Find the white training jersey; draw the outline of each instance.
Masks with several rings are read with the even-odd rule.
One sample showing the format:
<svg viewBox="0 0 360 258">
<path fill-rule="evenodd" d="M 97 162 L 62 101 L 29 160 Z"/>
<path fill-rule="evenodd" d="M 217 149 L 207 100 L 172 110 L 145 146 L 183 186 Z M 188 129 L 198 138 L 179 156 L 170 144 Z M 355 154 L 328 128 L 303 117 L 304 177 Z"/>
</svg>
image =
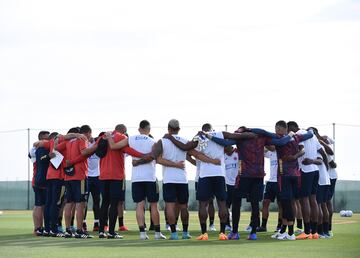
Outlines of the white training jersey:
<svg viewBox="0 0 360 258">
<path fill-rule="evenodd" d="M 239 168 L 238 164 L 239 164 L 238 158 L 238 154 L 236 148 L 231 155 L 224 154 L 225 170 L 225 180 L 227 185 L 235 186 L 236 178 L 237 177 Z"/>
<path fill-rule="evenodd" d="M 186 158 L 186 152 L 181 150 L 174 145 L 169 139 L 162 139 L 162 145 L 163 149 L 162 158 L 168 160 L 175 162 L 179 162 L 181 161 L 185 162 Z M 163 182 L 164 184 L 169 183 L 174 183 L 187 184 L 188 180 L 187 176 L 186 169 L 182 169 L 171 167 L 169 167 L 163 166 Z M 172 135 L 175 139 L 185 144 L 189 141 L 177 135 Z"/>
<path fill-rule="evenodd" d="M 201 161 L 197 159 L 196 160 L 196 169 L 195 182 L 198 182 L 199 178 L 200 171 Z"/>
<path fill-rule="evenodd" d="M 316 165 L 318 166 L 319 174 L 319 179 L 318 184 L 321 185 L 330 185 L 330 177 L 327 169 L 323 161 L 321 164 L 322 165 Z M 317 158 L 323 159 L 322 158 L 322 156 L 319 154 Z"/>
<path fill-rule="evenodd" d="M 95 153 L 89 157 L 88 160 L 88 177 L 98 177 L 100 174 L 99 165 L 100 159 Z M 95 142 L 89 144 L 89 147 L 92 147 L 95 143 Z"/>
<path fill-rule="evenodd" d="M 270 159 L 270 177 L 268 181 L 271 182 L 277 182 L 277 178 L 278 162 L 277 155 L 276 151 L 266 151 L 264 155 L 265 157 Z"/>
<path fill-rule="evenodd" d="M 338 177 L 337 171 L 336 168 L 330 168 L 329 166 L 329 175 L 330 179 L 337 179 Z M 334 155 L 327 155 L 328 159 L 329 162 L 334 161 Z"/>
<path fill-rule="evenodd" d="M 314 135 L 313 137 L 307 140 L 300 143 L 298 144 L 304 146 L 304 148 L 305 154 L 302 156 L 298 158 L 299 166 L 302 172 L 306 173 L 311 172 L 317 171 L 318 170 L 318 166 L 314 164 L 307 165 L 303 165 L 302 162 L 305 158 L 308 158 L 313 160 L 317 158 L 318 156 L 318 150 L 322 148 L 322 147 L 318 140 L 316 136 Z M 300 130 L 296 133 L 299 134 L 303 134 L 308 132 L 305 130 Z"/>
<path fill-rule="evenodd" d="M 207 146 L 201 151 L 202 153 L 210 158 L 214 159 L 218 159 L 221 161 L 221 165 L 215 165 L 210 163 L 202 162 L 201 161 L 200 172 L 199 177 L 201 178 L 208 177 L 221 176 L 225 177 L 224 151 L 224 147 L 212 141 L 208 141 Z M 224 138 L 222 132 L 211 132 L 210 135 L 211 135 L 218 138 Z"/>
<path fill-rule="evenodd" d="M 134 182 L 155 182 L 156 180 L 156 161 L 153 161 L 148 163 L 132 167 L 132 172 L 131 181 Z M 144 134 L 140 134 L 140 135 L 131 136 L 128 138 L 129 146 L 130 147 L 139 152 L 145 154 L 150 153 L 152 150 L 153 145 L 155 144 L 155 140 L 148 136 Z M 139 160 L 139 158 L 133 157 L 131 157 L 135 160 Z"/>
</svg>

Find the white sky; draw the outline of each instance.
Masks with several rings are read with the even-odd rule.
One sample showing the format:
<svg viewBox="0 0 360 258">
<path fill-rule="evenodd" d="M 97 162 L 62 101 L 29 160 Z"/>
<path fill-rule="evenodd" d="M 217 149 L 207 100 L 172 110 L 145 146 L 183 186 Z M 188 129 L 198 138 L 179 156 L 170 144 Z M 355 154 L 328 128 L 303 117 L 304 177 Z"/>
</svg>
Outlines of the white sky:
<svg viewBox="0 0 360 258">
<path fill-rule="evenodd" d="M 241 125 L 272 126 L 279 119 L 298 121 L 303 126 L 337 123 L 360 125 L 360 3 L 356 1 L 315 0 L 291 1 L 117 1 L 0 1 L 0 131 L 22 128 L 69 128 L 75 125 L 89 124 L 94 128 L 113 128 L 118 122 L 136 127 L 139 121 L 146 118 L 155 126 L 165 126 L 170 118 L 178 118 L 183 126 L 190 125 L 199 126 L 206 121 L 218 125 Z M 27 160 L 23 159 L 27 147 L 26 132 L 0 134 L 0 140 L 6 147 L 0 151 L 0 180 L 27 179 Z M 360 127 L 344 129 L 337 141 L 337 159 L 344 171 L 343 179 L 360 179 L 356 151 L 356 147 L 360 142 Z M 191 127 L 186 134 L 190 137 L 199 129 Z M 331 126 L 323 126 L 325 133 L 331 135 Z M 160 137 L 165 129 L 157 131 L 155 136 Z M 35 141 L 36 133 L 32 133 L 30 141 Z"/>
</svg>

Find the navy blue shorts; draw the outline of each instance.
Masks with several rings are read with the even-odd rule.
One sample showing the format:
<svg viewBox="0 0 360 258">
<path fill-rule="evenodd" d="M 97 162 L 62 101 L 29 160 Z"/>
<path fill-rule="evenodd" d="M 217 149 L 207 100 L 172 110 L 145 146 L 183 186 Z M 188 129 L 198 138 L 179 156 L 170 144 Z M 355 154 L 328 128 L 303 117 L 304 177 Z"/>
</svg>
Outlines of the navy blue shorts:
<svg viewBox="0 0 360 258">
<path fill-rule="evenodd" d="M 300 189 L 300 177 L 292 176 L 282 176 L 278 178 L 279 194 L 279 198 L 282 200 L 290 200 L 298 198 L 298 194 Z"/>
<path fill-rule="evenodd" d="M 258 178 L 242 177 L 238 176 L 236 181 L 240 184 L 234 188 L 234 192 L 233 197 L 238 200 L 242 198 L 246 198 L 248 202 L 257 201 L 261 201 L 263 198 L 263 193 L 264 189 L 263 178 Z"/>
<path fill-rule="evenodd" d="M 125 193 L 126 189 L 125 180 L 100 180 L 100 189 L 103 201 L 105 199 L 109 200 L 112 199 L 117 199 L 121 201 L 125 201 Z"/>
<path fill-rule="evenodd" d="M 331 183 L 329 188 L 327 200 L 329 201 L 330 200 L 333 198 L 335 192 L 335 188 L 337 179 L 330 179 L 330 183 Z"/>
<path fill-rule="evenodd" d="M 35 196 L 35 206 L 44 206 L 46 202 L 46 189 L 44 188 L 33 187 L 33 189 Z"/>
<path fill-rule="evenodd" d="M 234 191 L 234 187 L 235 186 L 226 184 L 227 192 L 227 199 L 226 201 L 227 207 L 230 207 L 232 203 L 233 195 Z"/>
<path fill-rule="evenodd" d="M 301 171 L 301 185 L 299 197 L 308 197 L 316 194 L 318 188 L 319 172 L 320 171 L 316 171 L 305 173 Z"/>
<path fill-rule="evenodd" d="M 177 202 L 180 204 L 187 204 L 189 199 L 189 193 L 188 184 L 187 184 L 167 183 L 163 185 L 163 198 L 165 202 Z"/>
<path fill-rule="evenodd" d="M 316 196 L 316 199 L 318 204 L 327 202 L 329 194 L 330 185 L 319 185 L 318 188 Z"/>
<path fill-rule="evenodd" d="M 279 195 L 279 186 L 277 182 L 269 182 L 269 181 L 266 183 L 264 195 L 264 199 L 267 199 L 274 203 L 275 199 L 278 199 Z"/>
<path fill-rule="evenodd" d="M 199 201 L 207 201 L 211 199 L 212 198 L 216 197 L 217 201 L 225 201 L 227 200 L 227 196 L 225 178 L 221 176 L 217 176 L 213 177 L 207 177 L 199 178 L 198 185 L 198 197 Z"/>
<path fill-rule="evenodd" d="M 85 202 L 87 201 L 88 191 L 87 186 L 88 186 L 86 178 L 85 180 L 75 180 L 65 181 L 66 191 L 65 197 L 68 203 L 74 202 L 75 203 Z"/>
<path fill-rule="evenodd" d="M 146 200 L 151 203 L 158 202 L 159 200 L 159 190 L 158 183 L 157 181 L 155 182 L 133 182 L 132 185 L 132 197 L 134 202 L 137 203 Z"/>
</svg>

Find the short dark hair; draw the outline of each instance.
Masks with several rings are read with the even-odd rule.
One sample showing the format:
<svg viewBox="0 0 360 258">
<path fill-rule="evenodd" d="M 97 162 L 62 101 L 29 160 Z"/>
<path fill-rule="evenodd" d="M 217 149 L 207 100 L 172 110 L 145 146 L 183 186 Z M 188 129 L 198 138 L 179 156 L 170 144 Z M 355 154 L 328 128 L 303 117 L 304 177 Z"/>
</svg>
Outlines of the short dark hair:
<svg viewBox="0 0 360 258">
<path fill-rule="evenodd" d="M 50 132 L 48 131 L 40 131 L 38 135 L 38 139 L 41 140 L 43 136 L 44 137 L 47 133 L 49 136 Z"/>
<path fill-rule="evenodd" d="M 202 125 L 202 131 L 209 132 L 211 129 L 212 131 L 212 125 L 210 123 L 206 123 Z"/>
<path fill-rule="evenodd" d="M 80 127 L 80 131 L 78 131 L 82 134 L 87 133 L 91 133 L 92 130 L 91 129 L 89 125 L 83 125 Z"/>
<path fill-rule="evenodd" d="M 150 127 L 150 122 L 147 120 L 142 120 L 139 125 L 139 128 L 143 129 L 147 129 L 145 128 Z"/>
<path fill-rule="evenodd" d="M 125 125 L 123 124 L 118 124 L 117 126 L 116 124 L 115 131 L 123 133 L 126 133 L 127 129 Z"/>
<path fill-rule="evenodd" d="M 49 135 L 49 139 L 52 139 L 58 136 L 59 133 L 57 132 L 53 132 Z"/>
<path fill-rule="evenodd" d="M 280 121 L 276 122 L 275 126 L 277 126 L 287 129 L 287 123 L 283 120 L 278 120 Z"/>
<path fill-rule="evenodd" d="M 298 124 L 294 121 L 289 121 L 287 124 L 288 128 L 291 127 L 299 128 Z"/>
<path fill-rule="evenodd" d="M 70 129 L 69 130 L 67 133 L 79 133 L 80 131 L 80 127 L 74 127 Z"/>
</svg>

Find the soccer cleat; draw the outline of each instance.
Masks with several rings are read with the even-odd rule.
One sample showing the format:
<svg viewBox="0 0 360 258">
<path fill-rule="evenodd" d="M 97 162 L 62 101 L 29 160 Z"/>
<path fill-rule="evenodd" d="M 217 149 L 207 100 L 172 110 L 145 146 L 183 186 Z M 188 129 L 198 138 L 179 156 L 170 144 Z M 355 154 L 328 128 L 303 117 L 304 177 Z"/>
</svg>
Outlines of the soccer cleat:
<svg viewBox="0 0 360 258">
<path fill-rule="evenodd" d="M 307 234 L 304 232 L 302 233 L 296 237 L 296 240 L 300 240 L 311 239 L 312 238 L 311 234 Z"/>
<path fill-rule="evenodd" d="M 116 233 L 112 234 L 108 233 L 107 235 L 107 239 L 123 239 L 123 236 L 120 235 L 115 232 Z"/>
<path fill-rule="evenodd" d="M 62 232 L 54 232 L 50 230 L 49 235 L 52 237 L 65 237 L 65 234 Z"/>
<path fill-rule="evenodd" d="M 124 225 L 118 228 L 120 229 L 117 230 L 122 231 L 129 231 L 129 229 Z"/>
<path fill-rule="evenodd" d="M 183 232 L 182 235 L 182 239 L 191 239 L 192 238 L 190 234 L 188 233 L 190 232 Z"/>
<path fill-rule="evenodd" d="M 287 240 L 288 234 L 289 233 L 285 232 L 283 233 L 279 233 L 277 237 L 275 238 L 278 240 Z"/>
<path fill-rule="evenodd" d="M 288 233 L 287 238 L 287 240 L 293 241 L 297 239 L 296 238 L 295 234 L 289 235 Z"/>
<path fill-rule="evenodd" d="M 257 236 L 256 233 L 251 233 L 250 235 L 249 233 L 247 240 L 257 240 Z"/>
<path fill-rule="evenodd" d="M 214 224 L 210 224 L 212 225 L 209 225 L 209 230 L 213 232 L 216 231 L 215 225 Z"/>
<path fill-rule="evenodd" d="M 334 236 L 332 231 L 329 231 L 329 234 L 332 238 Z"/>
<path fill-rule="evenodd" d="M 90 235 L 88 231 L 83 231 L 83 232 L 87 237 L 88 238 L 92 238 L 95 236 Z"/>
<path fill-rule="evenodd" d="M 41 228 L 37 228 L 39 229 L 34 230 L 34 235 L 37 236 L 42 236 L 43 234 L 43 232 Z"/>
<path fill-rule="evenodd" d="M 166 224 L 165 227 L 167 231 L 171 231 L 170 225 L 168 224 Z"/>
<path fill-rule="evenodd" d="M 230 232 L 227 237 L 228 237 L 228 240 L 239 240 L 240 238 L 240 236 L 238 232 L 237 233 L 231 232 Z"/>
<path fill-rule="evenodd" d="M 227 225 L 226 224 L 225 231 L 232 231 L 232 230 L 231 226 Z"/>
<path fill-rule="evenodd" d="M 317 233 L 313 234 L 312 234 L 310 239 L 314 239 L 315 240 L 319 239 L 319 234 Z"/>
<path fill-rule="evenodd" d="M 43 230 L 42 236 L 47 237 L 49 236 L 49 231 Z"/>
<path fill-rule="evenodd" d="M 140 240 L 148 240 L 149 238 L 147 234 L 145 233 L 147 232 L 140 232 Z"/>
<path fill-rule="evenodd" d="M 258 232 L 267 232 L 267 228 L 260 226 L 261 227 L 257 227 L 256 230 Z"/>
<path fill-rule="evenodd" d="M 166 239 L 166 235 L 165 237 L 161 232 L 155 232 L 154 237 L 155 241 L 156 240 Z"/>
<path fill-rule="evenodd" d="M 87 232 L 82 231 L 78 231 L 76 232 L 75 233 L 75 238 L 77 238 L 81 239 L 79 238 L 83 239 L 90 238 L 87 236 L 89 235 L 85 233 Z"/>
<path fill-rule="evenodd" d="M 172 232 L 169 239 L 172 240 L 179 240 L 178 233 L 176 232 Z"/>
<path fill-rule="evenodd" d="M 252 228 L 250 225 L 246 227 L 245 230 L 247 232 L 251 232 Z"/>
<path fill-rule="evenodd" d="M 325 239 L 329 238 L 327 235 L 323 234 L 319 234 L 319 239 Z"/>
<path fill-rule="evenodd" d="M 60 232 L 64 233 L 64 230 L 62 226 L 58 226 L 57 229 L 58 232 Z"/>
<path fill-rule="evenodd" d="M 200 240 L 206 241 L 207 239 L 208 241 L 208 235 L 209 234 L 205 233 L 203 234 L 202 234 L 195 239 Z"/>
<path fill-rule="evenodd" d="M 74 237 L 74 234 L 70 231 L 72 230 L 68 230 L 64 233 L 64 237 L 66 238 L 70 238 Z"/>
<path fill-rule="evenodd" d="M 218 239 L 218 240 L 225 241 L 223 240 L 228 240 L 228 236 L 227 238 L 226 234 L 222 233 L 220 233 Z"/>
<path fill-rule="evenodd" d="M 282 234 L 278 231 L 279 232 L 274 233 L 276 234 L 271 235 L 272 240 L 273 239 L 277 239 L 278 236 Z"/>
<path fill-rule="evenodd" d="M 107 234 L 104 232 L 100 232 L 99 234 L 99 238 L 107 238 Z"/>
</svg>

